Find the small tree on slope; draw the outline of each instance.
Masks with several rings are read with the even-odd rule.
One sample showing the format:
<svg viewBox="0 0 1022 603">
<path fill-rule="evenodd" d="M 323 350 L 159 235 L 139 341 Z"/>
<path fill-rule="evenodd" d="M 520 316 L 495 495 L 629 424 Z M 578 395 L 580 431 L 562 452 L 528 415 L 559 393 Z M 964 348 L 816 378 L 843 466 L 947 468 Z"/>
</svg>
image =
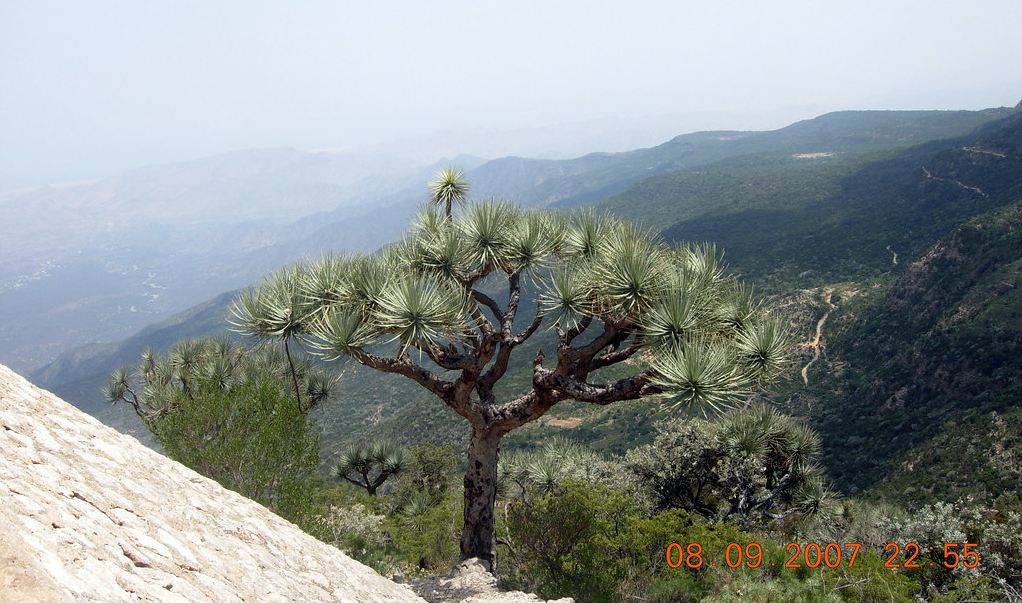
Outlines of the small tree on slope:
<svg viewBox="0 0 1022 603">
<path fill-rule="evenodd" d="M 319 461 L 319 439 L 306 409 L 299 409 L 291 376 L 297 375 L 303 398 L 313 408 L 330 396 L 334 381 L 321 370 L 303 363 L 291 363 L 279 349 L 266 346 L 251 351 L 222 338 L 178 342 L 164 357 L 147 349 L 135 371 L 117 370 L 109 379 L 103 391 L 109 401 L 129 404 L 170 457 L 236 491 L 263 504 L 291 520 L 304 525 L 312 508 L 311 478 Z"/>
<path fill-rule="evenodd" d="M 375 496 L 378 489 L 386 483 L 388 479 L 403 473 L 406 465 L 404 450 L 392 442 L 386 441 L 378 441 L 370 444 L 354 443 L 348 446 L 341 452 L 340 459 L 335 470 L 337 477 L 363 489 L 371 496 Z"/>
<path fill-rule="evenodd" d="M 372 369 L 405 376 L 434 394 L 471 425 L 464 493 L 463 558 L 478 557 L 493 570 L 495 559 L 494 509 L 499 446 L 504 435 L 540 417 L 562 400 L 574 400 L 603 405 L 668 393 L 676 404 L 723 407 L 777 375 L 787 354 L 784 330 L 776 321 L 764 318 L 748 290 L 724 273 L 711 247 L 674 247 L 626 222 L 588 212 L 569 217 L 492 202 L 463 204 L 461 214 L 448 219 L 445 199 L 441 206 L 424 210 L 406 239 L 372 256 L 328 257 L 314 263 L 282 269 L 235 302 L 233 322 L 247 334 L 273 339 L 287 326 L 329 360 L 350 358 Z M 512 397 L 497 397 L 494 386 L 507 374 L 514 354 L 530 338 L 545 334 L 544 323 L 553 332 L 547 349 L 540 349 L 531 362 L 531 386 Z M 537 300 L 535 313 L 519 317 L 524 295 Z M 614 366 L 617 377 L 608 382 L 604 370 Z"/>
</svg>

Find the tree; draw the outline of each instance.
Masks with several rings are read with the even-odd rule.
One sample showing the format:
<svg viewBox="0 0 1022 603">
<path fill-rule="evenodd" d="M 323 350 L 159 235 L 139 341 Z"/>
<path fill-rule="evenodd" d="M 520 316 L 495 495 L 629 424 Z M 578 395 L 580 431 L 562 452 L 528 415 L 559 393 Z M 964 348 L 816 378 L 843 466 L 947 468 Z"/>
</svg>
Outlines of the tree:
<svg viewBox="0 0 1022 603">
<path fill-rule="evenodd" d="M 365 490 L 374 497 L 379 488 L 390 478 L 403 472 L 406 466 L 403 450 L 392 442 L 380 441 L 368 445 L 360 443 L 353 444 L 344 449 L 340 456 L 340 460 L 336 469 L 336 476 Z"/>
<path fill-rule="evenodd" d="M 460 554 L 481 559 L 492 569 L 495 561 L 494 507 L 499 446 L 505 434 L 542 416 L 557 403 L 568 399 L 603 405 L 668 393 L 676 405 L 706 404 L 720 409 L 777 375 L 787 354 L 783 327 L 763 314 L 748 290 L 726 275 L 711 247 L 672 246 L 626 222 L 587 211 L 571 217 L 494 202 L 466 203 L 457 217 L 447 218 L 436 206 L 423 210 L 407 238 L 371 256 L 331 257 L 276 273 L 234 308 L 235 322 L 251 335 L 273 336 L 266 319 L 293 307 L 301 310 L 296 333 L 328 360 L 352 359 L 371 369 L 406 376 L 436 396 L 471 425 L 464 489 L 464 522 Z M 516 350 L 533 337 L 548 340 L 532 358 L 530 386 L 515 396 L 498 396 L 495 386 L 510 371 L 529 367 L 511 361 Z M 525 297 L 538 300 L 532 316 L 519 316 Z M 299 292 L 297 305 L 275 292 L 292 288 Z M 282 287 L 278 279 L 294 279 Z"/>
<path fill-rule="evenodd" d="M 461 171 L 450 167 L 440 171 L 429 185 L 432 202 L 438 206 L 444 206 L 444 215 L 449 222 L 452 218 L 453 205 L 465 203 L 470 188 Z"/>
<path fill-rule="evenodd" d="M 712 521 L 731 520 L 746 525 L 753 519 L 781 520 L 797 513 L 807 516 L 816 513 L 828 504 L 832 497 L 823 483 L 822 472 L 815 460 L 819 453 L 819 438 L 812 430 L 764 405 L 734 411 L 717 424 L 698 419 L 683 420 L 673 419 L 658 424 L 659 434 L 653 444 L 630 450 L 626 456 L 626 464 L 650 495 L 656 510 L 679 508 L 694 511 Z"/>
<path fill-rule="evenodd" d="M 555 438 L 536 450 L 508 455 L 501 458 L 498 469 L 498 493 L 505 501 L 505 512 L 512 501 L 520 501 L 527 505 L 531 499 L 543 494 L 557 491 L 561 484 L 569 480 L 583 481 L 610 485 L 621 486 L 627 481 L 628 474 L 619 464 L 607 460 L 586 446 L 567 439 Z"/>
<path fill-rule="evenodd" d="M 430 505 L 437 504 L 446 496 L 452 485 L 452 473 L 457 465 L 457 459 L 452 448 L 448 446 L 441 446 L 427 443 L 410 446 L 407 451 L 410 458 L 405 470 L 398 478 L 394 490 L 394 495 L 399 507 L 413 497 L 421 495 Z"/>
<path fill-rule="evenodd" d="M 112 375 L 103 391 L 109 401 L 129 403 L 170 457 L 293 520 L 300 522 L 311 504 L 311 477 L 319 462 L 319 440 L 305 413 L 298 411 L 289 378 L 290 366 L 276 349 L 264 347 L 253 352 L 223 339 L 179 342 L 165 357 L 146 350 L 136 371 L 119 370 Z M 332 379 L 300 363 L 296 367 L 306 399 L 315 405 L 329 396 Z"/>
</svg>

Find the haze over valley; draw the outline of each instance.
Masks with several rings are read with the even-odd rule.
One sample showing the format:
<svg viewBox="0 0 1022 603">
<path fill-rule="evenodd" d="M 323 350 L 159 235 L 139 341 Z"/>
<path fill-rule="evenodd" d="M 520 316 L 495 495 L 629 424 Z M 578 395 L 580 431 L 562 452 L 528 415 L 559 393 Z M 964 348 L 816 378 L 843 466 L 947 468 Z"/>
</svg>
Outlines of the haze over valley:
<svg viewBox="0 0 1022 603">
<path fill-rule="evenodd" d="M 144 531 L 99 467 L 131 463 L 92 417 L 227 488 L 219 514 L 195 506 L 197 533 L 235 533 L 223 520 L 238 495 L 250 498 L 350 558 L 356 583 L 376 571 L 430 600 L 525 601 L 511 590 L 600 602 L 745 601 L 1022 601 L 1022 136 L 1022 75 L 1017 60 L 1022 4 L 1012 0 L 824 3 L 563 2 L 362 5 L 315 1 L 301 5 L 114 0 L 96 4 L 13 2 L 0 7 L 0 444 L 0 517 L 16 506 L 15 533 L 41 546 L 8 546 L 0 529 L 0 600 L 18 552 L 58 547 L 79 571 L 97 560 L 142 581 L 164 565 L 201 583 L 204 570 L 180 559 L 167 525 L 105 552 L 68 537 L 82 511 L 138 535 Z M 61 450 L 61 473 L 47 470 L 48 459 L 75 434 L 96 433 L 80 483 L 61 484 L 79 450 Z M 261 534 L 238 531 L 254 558 L 278 558 Z M 184 596 L 175 584 L 150 582 L 144 591 Z M 42 567 L 60 582 L 64 565 L 47 558 Z M 332 581 L 302 574 L 310 593 Z M 115 581 L 103 586 L 130 599 L 136 592 Z M 155 478 L 144 500 L 158 500 L 160 484 Z M 27 471 L 43 486 L 28 495 Z M 374 575 L 380 594 L 396 585 Z"/>
</svg>

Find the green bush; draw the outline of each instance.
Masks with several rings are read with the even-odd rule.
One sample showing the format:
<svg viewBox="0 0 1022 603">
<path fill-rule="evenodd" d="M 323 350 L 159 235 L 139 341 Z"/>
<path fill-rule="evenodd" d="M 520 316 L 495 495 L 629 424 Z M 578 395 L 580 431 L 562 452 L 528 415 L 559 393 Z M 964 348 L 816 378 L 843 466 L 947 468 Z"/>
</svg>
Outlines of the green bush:
<svg viewBox="0 0 1022 603">
<path fill-rule="evenodd" d="M 301 524 L 311 511 L 312 488 L 309 480 L 319 463 L 319 440 L 304 414 L 298 412 L 293 397 L 284 393 L 279 384 L 268 378 L 240 383 L 228 391 L 205 383 L 197 384 L 192 395 L 177 394 L 175 409 L 155 424 L 153 433 L 169 456 L 247 497 L 262 503 L 284 517 Z"/>
<path fill-rule="evenodd" d="M 311 478 L 319 462 L 319 438 L 307 416 L 308 408 L 300 408 L 295 396 L 289 364 L 278 351 L 267 348 L 247 350 L 226 340 L 182 341 L 163 358 L 147 350 L 135 372 L 117 371 L 104 388 L 107 399 L 130 404 L 170 457 L 267 507 L 315 534 L 314 486 Z M 306 364 L 295 369 L 306 400 L 313 405 L 328 397 L 331 382 Z"/>
<path fill-rule="evenodd" d="M 691 510 L 711 520 L 728 520 L 748 525 L 793 517 L 807 517 L 827 508 L 833 503 L 833 497 L 824 483 L 821 468 L 814 463 L 819 454 L 819 437 L 807 426 L 766 406 L 759 405 L 734 411 L 714 422 L 698 419 L 673 419 L 657 423 L 659 433 L 653 444 L 630 450 L 626 456 L 626 464 L 651 500 L 654 511 L 675 507 Z"/>
<path fill-rule="evenodd" d="M 640 600 L 660 602 L 695 601 L 842 601 L 911 602 L 920 589 L 918 581 L 885 568 L 876 552 L 863 550 L 852 568 L 787 568 L 786 539 L 781 535 L 749 533 L 728 522 L 709 523 L 698 514 L 674 508 L 649 516 L 626 490 L 602 484 L 568 480 L 552 491 L 527 501 L 508 502 L 506 524 L 502 532 L 511 547 L 497 565 L 506 583 L 551 597 L 571 596 L 581 603 Z M 725 551 L 733 542 L 743 548 L 757 542 L 762 550 L 762 561 L 756 569 L 740 565 L 734 569 L 725 565 Z M 674 541 L 684 549 L 690 544 L 699 544 L 702 564 L 697 568 L 667 566 L 666 549 Z"/>
<path fill-rule="evenodd" d="M 452 475 L 457 464 L 457 459 L 452 448 L 448 446 L 440 446 L 426 443 L 410 446 L 406 451 L 406 466 L 394 485 L 393 496 L 395 507 L 402 508 L 418 495 L 427 498 L 430 505 L 440 504 L 452 489 L 453 479 Z"/>
<path fill-rule="evenodd" d="M 461 493 L 450 493 L 437 504 L 432 504 L 428 498 L 413 498 L 411 502 L 388 518 L 387 526 L 402 563 L 410 569 L 441 573 L 454 565 L 458 558 L 463 509 Z"/>
</svg>

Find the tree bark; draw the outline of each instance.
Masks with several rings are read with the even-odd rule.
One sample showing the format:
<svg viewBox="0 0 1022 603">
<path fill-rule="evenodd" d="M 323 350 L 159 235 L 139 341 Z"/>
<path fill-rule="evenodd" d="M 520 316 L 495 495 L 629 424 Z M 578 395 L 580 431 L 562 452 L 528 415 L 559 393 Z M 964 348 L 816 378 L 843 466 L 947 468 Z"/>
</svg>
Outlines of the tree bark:
<svg viewBox="0 0 1022 603">
<path fill-rule="evenodd" d="M 464 523 L 461 541 L 461 559 L 479 558 L 491 573 L 495 572 L 496 562 L 496 544 L 494 514 L 494 508 L 496 496 L 497 466 L 500 441 L 503 434 L 495 429 L 474 426 L 468 450 L 468 467 L 464 480 Z"/>
<path fill-rule="evenodd" d="M 295 367 L 289 348 L 288 338 L 284 338 L 284 347 L 289 366 L 294 388 L 299 413 L 304 413 L 305 411 L 302 407 L 299 384 Z"/>
</svg>

